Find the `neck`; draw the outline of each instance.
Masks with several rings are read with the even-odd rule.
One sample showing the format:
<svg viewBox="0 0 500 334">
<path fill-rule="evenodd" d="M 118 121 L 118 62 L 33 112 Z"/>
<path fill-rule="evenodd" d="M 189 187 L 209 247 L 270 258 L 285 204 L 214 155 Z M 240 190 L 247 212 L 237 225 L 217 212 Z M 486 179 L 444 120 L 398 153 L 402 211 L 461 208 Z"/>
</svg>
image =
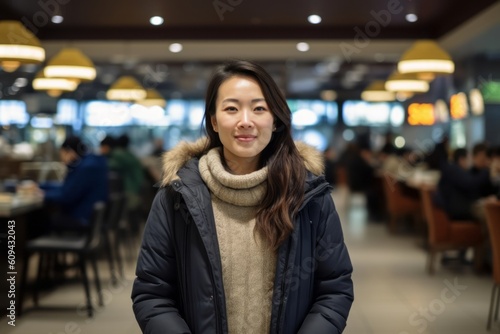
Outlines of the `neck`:
<svg viewBox="0 0 500 334">
<path fill-rule="evenodd" d="M 235 175 L 228 167 L 224 161 L 218 148 L 211 150 L 200 158 L 199 163 L 199 170 L 202 178 L 212 193 L 224 202 L 234 205 L 241 206 L 255 206 L 260 203 L 267 189 L 267 167 L 256 170 L 253 172 Z"/>
<path fill-rule="evenodd" d="M 226 158 L 223 153 L 222 159 L 223 163 L 228 170 L 230 172 L 235 175 L 242 175 L 249 174 L 259 169 L 258 167 L 259 161 L 259 157 L 245 158 L 236 159 L 232 158 Z"/>
</svg>

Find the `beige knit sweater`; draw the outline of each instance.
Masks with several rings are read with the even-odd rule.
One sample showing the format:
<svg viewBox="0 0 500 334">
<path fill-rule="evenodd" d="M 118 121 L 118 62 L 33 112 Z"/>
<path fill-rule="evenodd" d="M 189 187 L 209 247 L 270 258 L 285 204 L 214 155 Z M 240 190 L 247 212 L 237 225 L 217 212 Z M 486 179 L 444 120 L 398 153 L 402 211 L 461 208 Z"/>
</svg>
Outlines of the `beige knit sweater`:
<svg viewBox="0 0 500 334">
<path fill-rule="evenodd" d="M 212 194 L 212 203 L 221 257 L 223 280 L 226 300 L 229 334 L 262 333 L 269 333 L 270 327 L 271 311 L 276 261 L 276 255 L 254 231 L 257 204 L 261 201 L 266 189 L 267 167 L 246 175 L 234 175 L 225 170 L 221 162 L 220 149 L 214 148 L 199 160 L 199 169 L 202 177 Z"/>
</svg>

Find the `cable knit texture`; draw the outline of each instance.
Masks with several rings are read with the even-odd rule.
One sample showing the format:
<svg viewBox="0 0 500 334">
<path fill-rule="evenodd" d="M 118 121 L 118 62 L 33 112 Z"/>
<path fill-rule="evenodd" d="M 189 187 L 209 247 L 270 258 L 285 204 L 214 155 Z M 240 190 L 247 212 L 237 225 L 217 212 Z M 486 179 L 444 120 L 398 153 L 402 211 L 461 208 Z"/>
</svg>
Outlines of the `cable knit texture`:
<svg viewBox="0 0 500 334">
<path fill-rule="evenodd" d="M 258 234 L 254 234 L 255 218 L 257 207 L 264 195 L 266 190 L 267 167 L 246 175 L 233 175 L 225 169 L 221 161 L 220 149 L 214 148 L 200 158 L 199 165 L 200 174 L 210 190 L 212 195 L 212 202 L 221 257 L 224 287 L 226 299 L 229 334 L 252 333 L 270 333 L 271 308 L 276 262 L 276 254 L 266 246 L 265 242 Z"/>
</svg>

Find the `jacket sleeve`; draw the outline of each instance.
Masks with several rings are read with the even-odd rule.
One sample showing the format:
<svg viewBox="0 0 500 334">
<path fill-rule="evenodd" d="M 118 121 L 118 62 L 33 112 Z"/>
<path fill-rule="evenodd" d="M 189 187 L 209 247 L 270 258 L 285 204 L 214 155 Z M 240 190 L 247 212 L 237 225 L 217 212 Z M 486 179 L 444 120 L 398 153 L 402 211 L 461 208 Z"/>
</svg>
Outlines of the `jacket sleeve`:
<svg viewBox="0 0 500 334">
<path fill-rule="evenodd" d="M 173 223 L 172 207 L 167 205 L 166 190 L 160 190 L 155 197 L 146 225 L 136 270 L 136 278 L 132 290 L 133 310 L 143 333 L 152 334 L 170 334 L 191 333 L 186 323 L 179 313 L 177 299 L 177 271 L 172 232 L 168 225 Z"/>
<path fill-rule="evenodd" d="M 324 223 L 318 232 L 316 251 L 315 290 L 315 299 L 307 316 L 301 326 L 299 333 L 305 334 L 307 333 L 324 334 L 342 333 L 346 325 L 346 321 L 354 298 L 352 281 L 351 276 L 353 270 L 347 249 L 344 243 L 342 231 L 339 218 L 330 194 L 323 197 L 321 214 L 320 218 Z"/>
<path fill-rule="evenodd" d="M 80 201 L 92 188 L 92 186 L 95 181 L 95 176 L 105 173 L 102 167 L 95 165 L 90 165 L 88 166 L 83 166 L 77 170 L 74 171 L 72 175 L 66 178 L 61 186 L 52 188 L 47 190 L 44 197 L 45 201 L 65 205 L 72 205 Z"/>
</svg>

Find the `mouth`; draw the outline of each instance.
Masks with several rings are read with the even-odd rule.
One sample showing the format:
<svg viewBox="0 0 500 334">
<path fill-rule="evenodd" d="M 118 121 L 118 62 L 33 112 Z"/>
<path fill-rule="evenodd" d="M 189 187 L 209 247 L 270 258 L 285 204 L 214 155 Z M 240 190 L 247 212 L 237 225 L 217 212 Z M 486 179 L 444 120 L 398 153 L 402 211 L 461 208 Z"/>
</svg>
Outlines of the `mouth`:
<svg viewBox="0 0 500 334">
<path fill-rule="evenodd" d="M 256 139 L 256 136 L 252 135 L 238 135 L 234 137 L 239 141 L 246 142 L 254 141 L 252 140 Z"/>
</svg>

